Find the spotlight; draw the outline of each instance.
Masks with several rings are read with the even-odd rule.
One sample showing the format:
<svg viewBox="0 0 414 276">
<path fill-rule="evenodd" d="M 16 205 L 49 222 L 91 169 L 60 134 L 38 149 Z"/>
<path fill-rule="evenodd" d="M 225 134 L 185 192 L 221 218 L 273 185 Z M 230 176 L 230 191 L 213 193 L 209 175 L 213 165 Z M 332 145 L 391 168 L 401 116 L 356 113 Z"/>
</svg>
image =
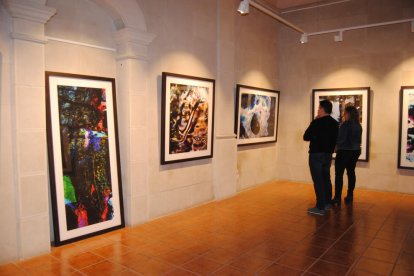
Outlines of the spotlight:
<svg viewBox="0 0 414 276">
<path fill-rule="evenodd" d="M 334 36 L 334 40 L 335 42 L 339 42 L 343 41 L 343 32 L 341 31 L 339 32 L 338 33 L 338 34 Z"/>
<path fill-rule="evenodd" d="M 242 15 L 250 13 L 249 12 L 249 4 L 250 0 L 241 0 L 240 4 L 239 5 L 238 12 L 242 14 Z"/>
<path fill-rule="evenodd" d="M 303 44 L 308 42 L 308 35 L 305 33 L 301 35 L 300 42 Z"/>
</svg>

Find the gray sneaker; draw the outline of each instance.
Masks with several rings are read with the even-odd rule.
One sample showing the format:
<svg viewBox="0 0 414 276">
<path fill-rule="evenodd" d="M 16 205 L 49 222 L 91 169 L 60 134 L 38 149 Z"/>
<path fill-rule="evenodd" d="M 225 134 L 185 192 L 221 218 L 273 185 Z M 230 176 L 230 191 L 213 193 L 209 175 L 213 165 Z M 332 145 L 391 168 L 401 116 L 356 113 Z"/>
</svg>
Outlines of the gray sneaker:
<svg viewBox="0 0 414 276">
<path fill-rule="evenodd" d="M 318 215 L 322 216 L 326 214 L 326 211 L 324 210 L 319 209 L 315 207 L 314 208 L 310 208 L 306 211 L 308 211 L 308 213 L 316 215 Z"/>
</svg>

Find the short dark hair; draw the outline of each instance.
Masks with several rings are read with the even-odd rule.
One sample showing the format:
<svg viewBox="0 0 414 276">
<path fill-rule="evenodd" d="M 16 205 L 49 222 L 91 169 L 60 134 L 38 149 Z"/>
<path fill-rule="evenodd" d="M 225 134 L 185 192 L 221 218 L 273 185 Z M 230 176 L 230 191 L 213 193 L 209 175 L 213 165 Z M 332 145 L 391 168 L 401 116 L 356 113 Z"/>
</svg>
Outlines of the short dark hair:
<svg viewBox="0 0 414 276">
<path fill-rule="evenodd" d="M 332 103 L 328 100 L 324 100 L 320 101 L 320 106 L 327 114 L 331 114 L 332 112 Z"/>
<path fill-rule="evenodd" d="M 360 123 L 360 115 L 356 107 L 354 106 L 348 106 L 345 108 L 345 112 L 349 114 L 351 122 Z"/>
</svg>

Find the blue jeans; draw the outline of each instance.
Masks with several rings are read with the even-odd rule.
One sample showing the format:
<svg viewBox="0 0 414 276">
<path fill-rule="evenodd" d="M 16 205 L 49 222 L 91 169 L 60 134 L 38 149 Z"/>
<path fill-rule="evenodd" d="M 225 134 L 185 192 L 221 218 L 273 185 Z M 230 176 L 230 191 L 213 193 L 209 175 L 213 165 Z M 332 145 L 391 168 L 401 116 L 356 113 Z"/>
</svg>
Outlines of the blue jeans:
<svg viewBox="0 0 414 276">
<path fill-rule="evenodd" d="M 326 204 L 329 203 L 332 197 L 332 185 L 330 177 L 330 169 L 332 158 L 332 153 L 309 153 L 309 165 L 312 178 L 314 186 L 316 197 L 316 207 L 319 209 L 324 209 Z"/>
</svg>

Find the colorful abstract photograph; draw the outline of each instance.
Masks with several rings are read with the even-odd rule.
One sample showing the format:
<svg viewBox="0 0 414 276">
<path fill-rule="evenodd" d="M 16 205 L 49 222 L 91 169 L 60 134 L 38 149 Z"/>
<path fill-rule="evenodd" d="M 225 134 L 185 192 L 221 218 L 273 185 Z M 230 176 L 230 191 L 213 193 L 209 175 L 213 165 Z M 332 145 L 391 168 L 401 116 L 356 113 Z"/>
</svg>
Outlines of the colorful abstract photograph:
<svg viewBox="0 0 414 276">
<path fill-rule="evenodd" d="M 58 85 L 58 99 L 60 123 L 60 130 L 62 151 L 63 179 L 66 215 L 67 231 L 113 219 L 114 214 L 112 200 L 112 187 L 109 154 L 106 100 L 106 93 L 105 89 L 82 87 L 78 87 Z"/>
<path fill-rule="evenodd" d="M 247 139 L 265 137 L 269 137 L 274 135 L 275 127 L 275 117 L 276 101 L 276 97 L 252 94 L 243 93 L 241 96 L 240 111 L 240 119 L 239 134 L 238 132 L 239 139 Z"/>
<path fill-rule="evenodd" d="M 235 132 L 237 135 L 237 142 L 238 146 L 242 146 L 265 143 L 272 143 L 277 141 L 278 112 L 280 92 L 275 90 L 260 88 L 237 84 L 236 91 L 236 97 Z"/>
<path fill-rule="evenodd" d="M 170 127 L 169 154 L 176 154 L 195 151 L 203 151 L 207 150 L 208 140 L 209 123 L 208 119 L 209 107 L 208 101 L 209 95 L 209 91 L 207 87 L 203 87 L 171 83 L 170 86 L 170 97 L 169 101 L 170 107 Z"/>
<path fill-rule="evenodd" d="M 411 163 L 414 163 L 414 92 L 408 94 L 408 108 L 407 129 L 407 136 L 406 155 L 406 160 Z"/>
</svg>

